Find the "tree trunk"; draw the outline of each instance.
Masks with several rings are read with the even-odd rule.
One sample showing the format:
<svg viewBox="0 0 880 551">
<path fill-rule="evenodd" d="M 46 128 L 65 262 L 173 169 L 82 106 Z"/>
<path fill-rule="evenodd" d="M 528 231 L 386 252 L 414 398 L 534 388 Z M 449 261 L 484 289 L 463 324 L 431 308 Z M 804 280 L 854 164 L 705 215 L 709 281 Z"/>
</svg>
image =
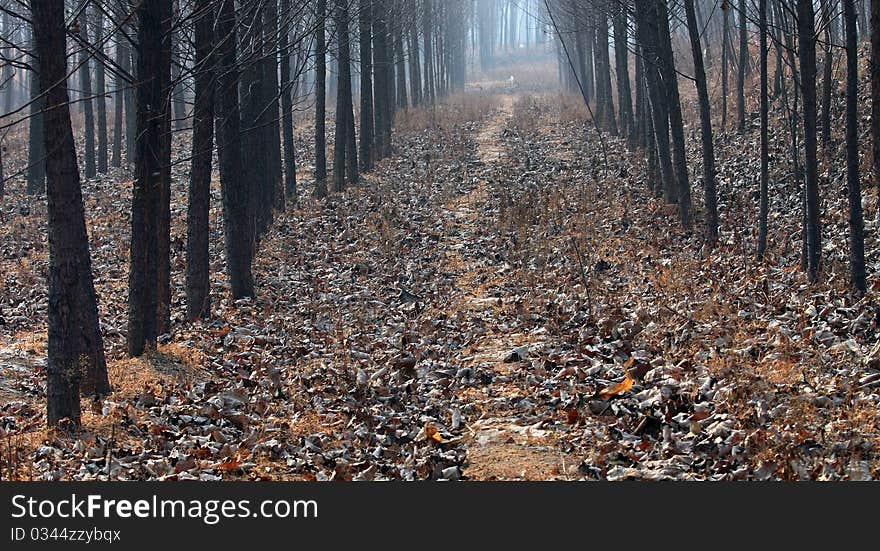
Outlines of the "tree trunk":
<svg viewBox="0 0 880 551">
<path fill-rule="evenodd" d="M 188 194 L 187 227 L 187 258 L 186 281 L 187 319 L 191 321 L 210 316 L 209 220 L 214 128 L 215 63 L 213 30 L 215 17 L 212 0 L 197 0 L 193 13 L 200 14 L 195 23 L 195 103 L 193 115 L 193 130 L 191 171 Z"/>
<path fill-rule="evenodd" d="M 118 168 L 122 166 L 122 145 L 124 132 L 123 127 L 124 100 L 125 92 L 129 85 L 118 73 L 114 78 L 114 134 L 113 149 L 111 161 L 112 166 Z M 130 55 L 124 37 L 120 36 L 116 46 L 115 57 L 115 61 L 124 71 L 130 71 Z"/>
<path fill-rule="evenodd" d="M 43 136 L 49 185 L 47 189 L 49 228 L 49 294 L 47 384 L 47 425 L 68 428 L 78 427 L 81 419 L 80 398 L 80 384 L 83 378 L 82 367 L 83 356 L 90 356 L 90 365 L 85 378 L 85 387 L 93 386 L 95 392 L 105 393 L 109 391 L 97 312 L 97 303 L 92 280 L 91 263 L 69 107 L 66 74 L 66 34 L 64 26 L 64 4 L 62 0 L 35 0 L 31 2 L 37 55 L 40 60 L 39 89 L 45 95 L 49 109 L 43 116 L 44 131 Z"/>
<path fill-rule="evenodd" d="M 864 229 L 859 172 L 858 103 L 858 63 L 857 24 L 854 0 L 843 0 L 847 59 L 846 127 L 847 174 L 849 213 L 849 234 L 850 281 L 854 290 L 861 294 L 866 292 L 866 274 L 864 240 Z"/>
<path fill-rule="evenodd" d="M 810 283 L 818 282 L 821 257 L 820 199 L 819 195 L 818 176 L 816 120 L 817 116 L 816 85 L 816 53 L 815 16 L 812 0 L 798 0 L 797 5 L 798 46 L 803 104 L 804 151 L 805 161 L 805 189 L 806 213 L 805 228 L 807 248 L 807 265 Z"/>
<path fill-rule="evenodd" d="M 387 7 L 386 0 L 373 0 L 373 35 L 374 73 L 375 77 L 374 92 L 375 146 L 376 160 L 385 159 L 390 153 L 391 127 L 393 114 L 390 94 L 393 84 L 391 76 L 391 61 L 389 57 Z"/>
<path fill-rule="evenodd" d="M 315 120 L 315 186 L 314 195 L 319 198 L 327 197 L 326 139 L 326 29 L 327 9 L 326 0 L 317 0 L 316 7 L 317 23 L 316 27 L 315 64 L 316 77 L 315 86 L 316 91 Z"/>
<path fill-rule="evenodd" d="M 404 55 L 402 22 L 404 15 L 403 4 L 402 0 L 396 0 L 395 5 L 395 23 L 393 26 L 393 39 L 396 64 L 396 78 L 397 84 L 396 97 L 397 101 L 396 104 L 399 109 L 407 109 L 409 104 L 406 82 L 406 60 Z"/>
<path fill-rule="evenodd" d="M 727 126 L 728 104 L 728 86 L 729 66 L 730 50 L 729 27 L 729 18 L 730 6 L 727 0 L 722 0 L 721 6 L 723 22 L 722 29 L 723 36 L 722 41 L 721 97 L 722 105 L 722 121 L 721 123 L 722 131 L 726 131 Z"/>
<path fill-rule="evenodd" d="M 351 81 L 348 0 L 336 0 L 335 13 L 338 47 L 338 59 L 339 63 L 336 112 L 334 152 L 334 172 L 333 176 L 334 192 L 343 192 L 345 188 L 347 153 L 350 154 L 350 131 L 353 121 Z M 355 157 L 354 162 L 356 167 L 357 161 Z"/>
<path fill-rule="evenodd" d="M 746 67 L 748 64 L 748 37 L 747 33 L 746 0 L 739 0 L 739 56 L 737 86 L 738 126 L 738 132 L 745 132 L 746 116 L 745 96 L 744 92 L 745 88 Z"/>
<path fill-rule="evenodd" d="M 137 110 L 135 98 L 135 84 L 132 83 L 126 87 L 124 94 L 126 125 L 126 159 L 128 166 L 133 168 L 135 162 L 136 150 L 137 128 Z M 132 73 L 136 83 L 138 78 L 137 67 L 137 48 L 128 48 L 130 59 L 129 66 L 133 69 Z"/>
<path fill-rule="evenodd" d="M 691 224 L 691 197 L 685 145 L 684 130 L 677 76 L 675 68 L 666 3 L 662 0 L 657 0 L 656 11 L 658 15 L 660 55 L 660 73 L 665 85 L 672 142 L 672 153 L 677 184 L 677 199 L 679 204 L 680 220 L 683 228 L 689 228 Z"/>
<path fill-rule="evenodd" d="M 699 99 L 703 161 L 703 176 L 705 188 L 706 218 L 706 232 L 707 242 L 713 246 L 717 240 L 718 230 L 718 221 L 716 187 L 715 180 L 715 161 L 709 97 L 700 38 L 700 30 L 698 25 L 694 7 L 694 0 L 684 0 L 684 4 L 695 70 L 695 79 Z"/>
<path fill-rule="evenodd" d="M 870 66 L 871 76 L 871 119 L 874 183 L 874 187 L 880 195 L 880 0 L 871 0 L 871 27 L 874 31 L 871 35 L 871 62 Z"/>
<path fill-rule="evenodd" d="M 97 141 L 98 145 L 97 156 L 97 172 L 104 175 L 108 170 L 108 145 L 107 122 L 105 70 L 103 61 L 98 59 L 95 70 L 96 84 L 97 126 Z M 104 24 L 103 11 L 96 8 L 96 29 L 95 46 L 99 51 L 103 53 L 103 31 Z"/>
<path fill-rule="evenodd" d="M 630 147 L 635 145 L 636 134 L 632 106 L 632 94 L 630 85 L 627 35 L 628 31 L 628 16 L 627 7 L 625 4 L 614 17 L 614 31 L 615 57 L 617 78 L 618 106 L 621 130 L 626 136 Z"/>
<path fill-rule="evenodd" d="M 139 80 L 136 91 L 137 115 L 137 137 L 135 155 L 135 176 L 132 202 L 131 225 L 131 247 L 129 277 L 128 349 L 130 356 L 141 356 L 147 350 L 155 347 L 159 332 L 160 224 L 162 201 L 164 145 L 163 140 L 168 115 L 165 95 L 167 82 L 170 77 L 170 66 L 164 66 L 163 35 L 168 24 L 162 24 L 170 16 L 170 0 L 157 0 L 141 4 L 138 10 L 138 74 L 146 77 Z"/>
<path fill-rule="evenodd" d="M 46 192 L 46 162 L 44 132 L 43 109 L 46 105 L 45 98 L 40 95 L 39 72 L 39 61 L 35 58 L 31 58 L 35 70 L 30 72 L 30 90 L 31 102 L 30 106 L 27 181 L 27 193 L 32 196 Z"/>
<path fill-rule="evenodd" d="M 662 88 L 658 67 L 658 33 L 655 0 L 637 0 L 635 7 L 638 39 L 643 52 L 644 70 L 646 79 L 656 146 L 662 181 L 663 199 L 668 204 L 674 203 L 676 198 L 674 174 L 669 137 L 669 120 L 666 96 Z"/>
<path fill-rule="evenodd" d="M 85 46 L 80 49 L 79 74 L 85 127 L 84 131 L 85 143 L 85 179 L 95 178 L 96 174 L 95 122 L 94 118 L 90 66 L 91 53 Z M 87 10 L 83 10 L 79 23 L 81 39 L 85 44 L 89 44 Z"/>
<path fill-rule="evenodd" d="M 756 250 L 757 259 L 763 259 L 767 248 L 769 199 L 769 144 L 768 140 L 769 112 L 768 85 L 768 55 L 767 32 L 767 0 L 759 0 L 760 68 L 760 180 L 758 240 Z"/>
<path fill-rule="evenodd" d="M 291 64 L 294 59 L 293 51 L 290 47 L 290 25 L 287 18 L 290 11 L 290 0 L 280 0 L 280 16 L 284 23 L 281 30 L 279 49 L 281 56 L 281 100 L 282 122 L 282 141 L 284 150 L 284 171 L 285 193 L 289 203 L 296 204 L 298 200 L 297 195 L 296 154 L 294 138 L 292 88 Z"/>
<path fill-rule="evenodd" d="M 823 71 L 822 94 L 821 110 L 820 115 L 822 130 L 822 145 L 826 152 L 831 152 L 831 121 L 832 99 L 833 71 L 833 34 L 831 30 L 831 21 L 826 21 L 826 26 L 824 36 L 825 45 L 824 50 Z M 828 0 L 821 0 L 821 12 L 824 16 L 822 19 L 830 18 L 831 9 L 833 9 L 829 4 Z"/>
<path fill-rule="evenodd" d="M 252 193 L 247 179 L 242 174 L 243 164 L 241 144 L 241 120 L 239 108 L 239 84 L 240 76 L 236 58 L 237 36 L 237 23 L 233 2 L 223 1 L 220 6 L 216 28 L 218 65 L 217 70 L 217 87 L 222 93 L 217 94 L 216 109 L 218 157 L 221 184 L 227 269 L 233 299 L 255 296 L 252 272 L 252 262 L 254 247 L 254 226 L 251 207 Z"/>
<path fill-rule="evenodd" d="M 371 171 L 373 167 L 373 150 L 374 128 L 373 101 L 373 83 L 372 74 L 373 70 L 372 51 L 372 0 L 360 0 L 359 7 L 359 33 L 361 70 L 360 75 L 360 95 L 361 99 L 360 120 L 360 159 L 361 169 L 365 172 Z"/>
</svg>

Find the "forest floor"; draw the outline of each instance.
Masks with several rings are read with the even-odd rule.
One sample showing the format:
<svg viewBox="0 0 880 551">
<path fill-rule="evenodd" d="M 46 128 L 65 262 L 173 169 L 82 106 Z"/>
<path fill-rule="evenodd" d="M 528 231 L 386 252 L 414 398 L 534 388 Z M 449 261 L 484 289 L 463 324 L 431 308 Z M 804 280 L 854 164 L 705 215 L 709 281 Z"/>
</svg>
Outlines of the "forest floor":
<svg viewBox="0 0 880 551">
<path fill-rule="evenodd" d="M 83 185 L 113 394 L 102 401 L 84 401 L 84 431 L 75 437 L 47 432 L 43 423 L 47 252 L 44 205 L 24 199 L 3 207 L 0 314 L 0 477 L 24 479 L 544 480 L 621 479 L 867 479 L 880 476 L 880 369 L 877 224 L 868 216 L 869 295 L 856 300 L 846 291 L 844 194 L 826 190 L 826 263 L 823 283 L 810 287 L 797 267 L 799 244 L 796 190 L 778 168 L 771 219 L 771 253 L 763 264 L 752 259 L 754 137 L 719 138 L 722 231 L 718 248 L 706 249 L 699 232 L 678 229 L 675 211 L 645 190 L 642 162 L 621 140 L 605 136 L 603 145 L 572 99 L 500 80 L 483 84 L 435 111 L 414 113 L 401 120 L 393 157 L 381 163 L 362 185 L 322 202 L 309 198 L 307 176 L 300 205 L 278 215 L 256 258 L 257 299 L 229 302 L 224 273 L 219 199 L 212 211 L 212 317 L 192 324 L 183 321 L 186 166 L 175 166 L 173 250 L 174 328 L 147 359 L 125 359 L 124 346 L 130 184 L 117 175 Z M 826 186 L 833 191 L 838 173 L 829 162 Z M 304 150 L 301 173 L 308 175 L 309 152 Z M 785 142 L 780 131 L 778 154 L 784 159 Z"/>
</svg>

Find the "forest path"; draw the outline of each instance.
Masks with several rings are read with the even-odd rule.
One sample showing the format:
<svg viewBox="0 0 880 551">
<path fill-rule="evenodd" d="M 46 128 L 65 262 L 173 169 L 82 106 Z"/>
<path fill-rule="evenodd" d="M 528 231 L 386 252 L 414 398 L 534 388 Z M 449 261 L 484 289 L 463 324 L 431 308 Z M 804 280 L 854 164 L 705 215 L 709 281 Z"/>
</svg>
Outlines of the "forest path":
<svg viewBox="0 0 880 551">
<path fill-rule="evenodd" d="M 523 425 L 509 408 L 500 406 L 510 400 L 524 399 L 527 395 L 516 385 L 514 369 L 526 358 L 534 337 L 517 330 L 508 330 L 504 320 L 505 296 L 497 291 L 509 277 L 510 266 L 496 256 L 479 253 L 501 236 L 500 219 L 486 214 L 495 212 L 497 198 L 491 193 L 492 187 L 506 185 L 504 170 L 510 163 L 506 129 L 513 115 L 518 96 L 506 94 L 499 97 L 499 106 L 475 136 L 473 187 L 465 190 L 443 206 L 444 230 L 440 246 L 443 251 L 444 263 L 458 274 L 454 285 L 459 291 L 449 302 L 446 314 L 482 326 L 485 331 L 459 350 L 452 361 L 463 368 L 486 369 L 495 375 L 491 385 L 459 389 L 458 395 L 462 402 L 472 404 L 482 415 L 469 424 L 465 443 L 467 459 L 463 475 L 472 480 L 545 480 L 563 477 L 566 462 L 549 439 L 550 433 L 537 426 Z"/>
</svg>

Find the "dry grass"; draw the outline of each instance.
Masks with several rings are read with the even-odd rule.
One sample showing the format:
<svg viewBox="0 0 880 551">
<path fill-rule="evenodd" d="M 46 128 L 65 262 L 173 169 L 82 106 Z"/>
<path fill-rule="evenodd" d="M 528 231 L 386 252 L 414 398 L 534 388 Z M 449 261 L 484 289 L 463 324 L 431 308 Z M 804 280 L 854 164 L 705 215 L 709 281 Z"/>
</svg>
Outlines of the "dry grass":
<svg viewBox="0 0 880 551">
<path fill-rule="evenodd" d="M 479 94 L 461 93 L 449 97 L 443 103 L 430 107 L 424 107 L 409 109 L 398 113 L 395 124 L 395 131 L 403 134 L 444 127 L 452 127 L 481 120 L 498 105 L 497 95 L 489 93 Z"/>
</svg>

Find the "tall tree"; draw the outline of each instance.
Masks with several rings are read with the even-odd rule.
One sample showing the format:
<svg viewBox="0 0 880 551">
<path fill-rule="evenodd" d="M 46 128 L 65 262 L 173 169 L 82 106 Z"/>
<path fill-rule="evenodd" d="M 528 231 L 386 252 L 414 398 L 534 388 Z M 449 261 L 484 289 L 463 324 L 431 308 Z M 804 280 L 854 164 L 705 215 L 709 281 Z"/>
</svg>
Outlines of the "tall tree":
<svg viewBox="0 0 880 551">
<path fill-rule="evenodd" d="M 880 0 L 871 0 L 871 28 L 875 30 L 871 34 L 871 61 L 870 65 L 871 81 L 871 118 L 874 186 L 880 195 Z"/>
<path fill-rule="evenodd" d="M 293 110 L 293 83 L 291 67 L 295 57 L 290 44 L 291 25 L 290 0 L 281 0 L 279 14 L 283 23 L 281 27 L 279 45 L 279 50 L 281 57 L 281 83 L 282 139 L 283 144 L 285 193 L 288 203 L 297 204 L 297 174 L 296 155 L 294 139 Z"/>
<path fill-rule="evenodd" d="M 634 145 L 636 136 L 634 120 L 632 110 L 632 93 L 630 85 L 628 50 L 628 15 L 629 5 L 627 1 L 619 6 L 613 20 L 615 63 L 617 77 L 618 105 L 621 131 L 626 135 L 629 145 Z"/>
<path fill-rule="evenodd" d="M 83 11 L 76 23 L 78 27 L 83 45 L 80 49 L 79 73 L 84 119 L 85 152 L 84 156 L 85 164 L 85 175 L 87 179 L 95 177 L 97 172 L 96 165 L 95 125 L 92 92 L 90 63 L 92 55 L 86 46 L 89 42 L 87 9 Z"/>
<path fill-rule="evenodd" d="M 662 182 L 663 199 L 669 205 L 677 200 L 676 185 L 669 138 L 669 119 L 666 95 L 662 85 L 658 68 L 659 63 L 658 42 L 658 20 L 655 0 L 636 0 L 635 9 L 638 41 L 643 54 L 645 78 L 647 85 L 653 129 Z"/>
<path fill-rule="evenodd" d="M 695 70 L 695 83 L 697 88 L 699 101 L 703 160 L 703 177 L 705 188 L 705 198 L 707 218 L 706 223 L 706 233 L 707 241 L 711 246 L 717 241 L 718 227 L 717 197 L 715 179 L 715 160 L 709 97 L 700 38 L 700 32 L 694 7 L 694 0 L 684 0 L 685 11 Z"/>
<path fill-rule="evenodd" d="M 860 293 L 866 292 L 866 274 L 864 240 L 864 229 L 859 172 L 858 104 L 858 53 L 856 13 L 854 0 L 843 0 L 847 61 L 846 124 L 847 180 L 849 211 L 849 241 L 850 281 L 853 289 Z"/>
<path fill-rule="evenodd" d="M 798 53 L 801 76 L 800 81 L 803 106 L 804 156 L 805 180 L 805 233 L 807 266 L 810 283 L 818 282 L 821 257 L 820 201 L 818 181 L 817 141 L 816 118 L 817 120 L 815 14 L 812 0 L 797 0 Z"/>
<path fill-rule="evenodd" d="M 760 141 L 760 195 L 758 239 L 756 250 L 756 254 L 759 259 L 763 259 L 767 246 L 768 229 L 769 193 L 769 138 L 768 134 L 769 120 L 768 75 L 767 13 L 767 0 L 759 0 L 760 67 Z"/>
<path fill-rule="evenodd" d="M 746 123 L 745 85 L 746 71 L 749 59 L 747 25 L 746 0 L 739 0 L 739 59 L 737 77 L 737 96 L 738 118 L 738 132 L 744 132 Z"/>
<path fill-rule="evenodd" d="M 168 117 L 166 92 L 170 77 L 170 55 L 166 66 L 163 51 L 163 37 L 170 28 L 171 0 L 156 0 L 140 4 L 137 11 L 138 23 L 138 75 L 142 76 L 139 80 L 136 91 L 137 117 L 137 135 L 135 155 L 135 168 L 131 218 L 131 242 L 129 280 L 128 351 L 131 356 L 141 356 L 148 348 L 154 348 L 159 334 L 160 270 L 160 244 L 164 149 L 163 141 Z"/>
<path fill-rule="evenodd" d="M 335 0 L 335 19 L 336 25 L 339 63 L 335 131 L 334 164 L 334 192 L 343 192 L 345 188 L 347 162 L 354 165 L 354 177 L 357 178 L 357 166 L 356 149 L 350 146 L 354 143 L 351 74 L 351 62 L 349 38 L 349 21 L 348 0 Z"/>
<path fill-rule="evenodd" d="M 670 33 L 668 12 L 664 0 L 657 0 L 655 13 L 658 15 L 659 65 L 660 74 L 664 84 L 668 108 L 670 132 L 672 140 L 672 153 L 676 178 L 676 189 L 682 228 L 689 228 L 691 224 L 691 196 L 685 144 L 684 129 L 677 75 L 675 65 Z"/>
<path fill-rule="evenodd" d="M 31 4 L 37 55 L 40 61 L 39 89 L 46 99 L 47 108 L 43 117 L 43 133 L 48 177 L 49 257 L 49 306 L 47 374 L 47 425 L 77 427 L 81 422 L 80 385 L 82 381 L 95 392 L 105 393 L 109 391 L 91 269 L 91 263 L 69 106 L 66 73 L 66 49 L 63 0 L 34 0 Z M 88 372 L 84 379 L 82 369 L 83 356 L 90 357 Z"/>
<path fill-rule="evenodd" d="M 374 116 L 373 111 L 373 81 L 372 74 L 373 70 L 372 33 L 372 0 L 360 0 L 358 21 L 359 33 L 360 63 L 360 156 L 359 160 L 362 170 L 367 172 L 373 169 Z"/>
<path fill-rule="evenodd" d="M 105 69 L 103 60 L 99 59 L 95 65 L 95 81 L 96 93 L 95 100 L 97 108 L 97 172 L 103 174 L 108 171 L 108 147 L 106 95 Z M 95 47 L 103 57 L 104 49 L 104 18 L 103 10 L 95 9 Z"/>
<path fill-rule="evenodd" d="M 28 157 L 27 178 L 27 195 L 34 195 L 44 192 L 46 188 L 46 160 L 44 138 L 43 108 L 46 104 L 44 96 L 40 94 L 39 75 L 39 60 L 33 56 L 32 63 L 34 69 L 30 73 L 30 103 Z M 33 51 L 36 52 L 36 44 Z"/>
<path fill-rule="evenodd" d="M 216 126 L 218 157 L 221 185 L 227 270 L 232 297 L 236 299 L 255 296 L 252 263 L 254 251 L 255 228 L 251 203 L 253 196 L 248 179 L 242 176 L 243 168 L 241 137 L 241 122 L 239 92 L 240 71 L 236 54 L 238 29 L 234 0 L 221 0 L 218 9 L 218 20 L 215 28 L 217 64 L 217 89 L 223 91 L 216 96 Z"/>
<path fill-rule="evenodd" d="M 215 13 L 213 0 L 196 0 L 194 5 L 195 29 L 195 64 L 193 69 L 195 77 L 195 104 L 193 114 L 193 129 L 191 171 L 188 194 L 186 286 L 187 319 L 192 321 L 210 314 L 209 226 L 210 192 L 214 130 L 215 76 L 215 48 L 214 37 Z"/>
<path fill-rule="evenodd" d="M 111 165 L 118 168 L 122 166 L 122 146 L 124 133 L 123 126 L 123 118 L 125 99 L 129 84 L 122 75 L 122 72 L 117 72 L 114 77 L 114 135 L 111 161 Z M 125 37 L 120 35 L 117 40 L 115 51 L 115 62 L 123 71 L 130 72 L 130 55 L 127 43 Z"/>
<path fill-rule="evenodd" d="M 316 13 L 317 23 L 316 28 L 315 61 L 316 80 L 315 85 L 316 92 L 315 109 L 315 185 L 314 196 L 321 198 L 327 196 L 326 139 L 326 30 L 327 6 L 326 0 L 316 0 Z"/>
</svg>

